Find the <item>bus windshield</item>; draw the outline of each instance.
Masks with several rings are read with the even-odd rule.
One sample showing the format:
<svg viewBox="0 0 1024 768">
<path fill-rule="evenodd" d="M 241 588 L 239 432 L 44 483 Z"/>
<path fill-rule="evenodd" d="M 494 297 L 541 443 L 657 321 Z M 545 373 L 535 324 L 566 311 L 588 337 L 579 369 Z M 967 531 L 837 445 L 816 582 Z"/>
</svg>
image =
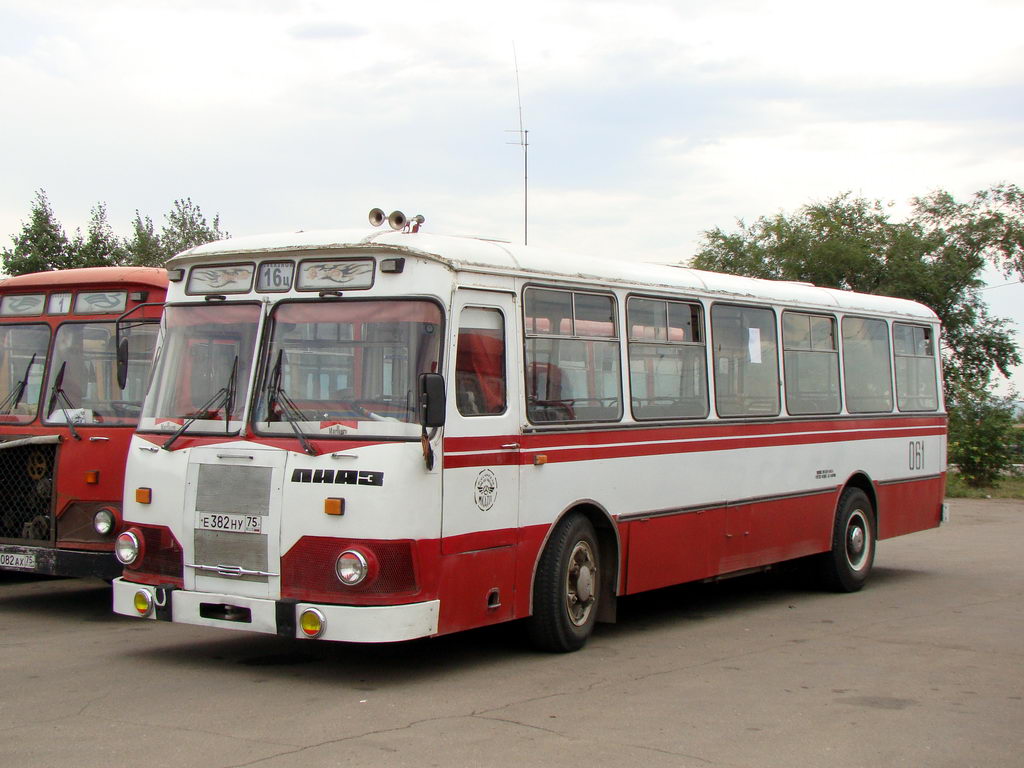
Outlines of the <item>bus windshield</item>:
<svg viewBox="0 0 1024 768">
<path fill-rule="evenodd" d="M 25 325 L 0 325 L 0 423 L 28 423 L 35 420 L 50 337 L 50 328 L 45 324 L 29 324 Z"/>
<path fill-rule="evenodd" d="M 163 317 L 163 334 L 154 368 L 153 381 L 146 398 L 138 429 L 145 431 L 231 434 L 240 430 L 261 310 L 258 304 L 166 306 Z"/>
<path fill-rule="evenodd" d="M 138 324 L 127 333 L 129 354 L 127 383 L 124 392 L 118 386 L 116 372 L 116 343 L 115 322 L 69 322 L 63 324 L 56 330 L 52 363 L 47 384 L 47 405 L 43 421 L 54 424 L 71 422 L 76 424 L 135 425 L 138 419 L 157 332 L 156 323 Z"/>
<path fill-rule="evenodd" d="M 296 431 L 314 438 L 349 435 L 370 436 L 419 437 L 420 431 L 417 409 L 418 375 L 438 370 L 441 336 L 441 310 L 431 302 L 415 300 L 298 302 L 280 304 L 272 316 L 263 381 L 254 418 L 256 430 L 267 434 L 289 434 Z"/>
</svg>

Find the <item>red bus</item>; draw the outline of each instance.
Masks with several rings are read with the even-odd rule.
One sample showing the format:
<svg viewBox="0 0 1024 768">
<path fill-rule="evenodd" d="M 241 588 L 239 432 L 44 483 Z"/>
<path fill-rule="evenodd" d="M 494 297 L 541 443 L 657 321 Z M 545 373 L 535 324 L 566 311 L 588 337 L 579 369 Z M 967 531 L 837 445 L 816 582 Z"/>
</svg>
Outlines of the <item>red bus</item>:
<svg viewBox="0 0 1024 768">
<path fill-rule="evenodd" d="M 122 528 L 121 504 L 125 458 L 150 375 L 152 354 L 167 283 L 165 269 L 137 267 L 99 267 L 29 274 L 5 279 L 0 288 L 0 569 L 53 575 L 113 578 L 122 570 L 111 552 L 114 540 Z M 117 343 L 125 350 L 124 387 L 118 387 Z"/>
</svg>

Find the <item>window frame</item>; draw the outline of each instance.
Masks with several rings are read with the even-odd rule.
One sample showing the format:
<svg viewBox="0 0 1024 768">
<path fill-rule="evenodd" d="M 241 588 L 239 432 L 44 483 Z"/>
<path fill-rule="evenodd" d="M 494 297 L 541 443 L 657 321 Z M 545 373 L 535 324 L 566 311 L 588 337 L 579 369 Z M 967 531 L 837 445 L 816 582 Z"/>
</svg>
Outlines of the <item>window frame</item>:
<svg viewBox="0 0 1024 768">
<path fill-rule="evenodd" d="M 626 345 L 626 368 L 630 413 L 635 421 L 668 421 L 683 420 L 690 421 L 707 419 L 711 412 L 711 404 L 708 356 L 708 330 L 706 306 L 697 298 L 672 297 L 630 293 L 625 298 L 625 311 L 624 334 Z M 666 346 L 672 348 L 688 347 L 701 349 L 703 362 L 703 383 L 704 409 L 702 415 L 649 416 L 645 417 L 638 415 L 634 403 L 634 393 L 632 364 L 633 360 L 632 353 L 634 346 Z M 634 339 L 631 334 L 630 305 L 634 300 L 643 301 L 657 301 L 665 304 L 666 336 L 665 340 L 654 340 Z M 682 305 L 697 310 L 697 321 L 696 326 L 701 336 L 701 341 L 673 341 L 667 337 L 670 326 L 668 318 L 669 304 Z"/>
<path fill-rule="evenodd" d="M 834 416 L 841 413 L 844 405 L 844 389 L 842 379 L 841 353 L 839 336 L 840 332 L 838 320 L 834 314 L 811 310 L 786 308 L 781 311 L 782 321 L 780 325 L 781 337 L 782 386 L 785 392 L 785 402 L 786 412 L 792 416 Z M 835 390 L 835 409 L 830 410 L 794 411 L 791 405 L 789 379 L 790 366 L 786 359 L 789 352 L 798 353 L 811 353 L 832 354 L 834 358 Z M 786 318 L 793 315 L 808 318 L 809 321 L 815 318 L 829 321 L 831 325 L 831 336 L 833 344 L 831 349 L 815 348 L 813 331 L 809 322 L 808 329 L 808 348 L 792 347 L 787 345 Z"/>
<path fill-rule="evenodd" d="M 618 298 L 614 291 L 590 287 L 556 286 L 529 282 L 523 286 L 521 293 L 521 310 L 523 353 L 523 400 L 526 418 L 531 426 L 555 426 L 564 428 L 584 424 L 612 424 L 621 422 L 625 416 L 624 389 L 622 370 L 622 326 Z M 617 412 L 615 416 L 608 418 L 583 418 L 536 420 L 531 412 L 529 398 L 531 393 L 530 378 L 530 342 L 539 339 L 546 339 L 556 341 L 576 341 L 592 345 L 598 343 L 605 344 L 614 343 L 615 348 Z M 569 294 L 571 302 L 572 333 L 568 334 L 553 331 L 543 332 L 532 330 L 527 313 L 527 296 L 530 291 L 546 291 Z M 612 336 L 605 336 L 578 333 L 576 295 L 605 297 L 611 301 Z M 564 398 L 568 400 L 589 398 Z"/>
</svg>

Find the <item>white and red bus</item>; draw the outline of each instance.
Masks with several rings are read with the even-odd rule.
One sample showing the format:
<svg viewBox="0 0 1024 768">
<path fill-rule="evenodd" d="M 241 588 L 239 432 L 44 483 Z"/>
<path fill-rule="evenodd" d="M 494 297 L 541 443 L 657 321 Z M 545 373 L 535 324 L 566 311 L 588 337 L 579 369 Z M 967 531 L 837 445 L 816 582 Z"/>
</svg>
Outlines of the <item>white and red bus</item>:
<svg viewBox="0 0 1024 768">
<path fill-rule="evenodd" d="M 402 641 L 526 617 L 537 645 L 557 651 L 579 648 L 597 622 L 614 620 L 616 597 L 674 584 L 738 574 L 796 558 L 814 559 L 822 582 L 841 591 L 859 590 L 872 568 L 876 540 L 938 526 L 943 514 L 946 435 L 937 350 L 940 329 L 933 311 L 910 301 L 649 264 L 606 261 L 485 240 L 388 231 L 328 231 L 235 239 L 199 246 L 174 258 L 153 379 L 127 464 L 125 515 L 131 526 L 117 540 L 125 575 L 114 583 L 114 608 L 120 614 L 288 636 L 360 642 Z"/>
<path fill-rule="evenodd" d="M 137 422 L 149 376 L 160 311 L 168 283 L 164 269 L 135 267 L 99 267 L 29 274 L 6 279 L 0 285 L 0 569 L 63 576 L 96 576 L 113 580 L 123 569 L 113 555 L 113 543 L 120 530 L 125 456 Z M 116 350 L 118 339 L 117 320 L 123 316 L 124 387 L 118 385 Z"/>
</svg>

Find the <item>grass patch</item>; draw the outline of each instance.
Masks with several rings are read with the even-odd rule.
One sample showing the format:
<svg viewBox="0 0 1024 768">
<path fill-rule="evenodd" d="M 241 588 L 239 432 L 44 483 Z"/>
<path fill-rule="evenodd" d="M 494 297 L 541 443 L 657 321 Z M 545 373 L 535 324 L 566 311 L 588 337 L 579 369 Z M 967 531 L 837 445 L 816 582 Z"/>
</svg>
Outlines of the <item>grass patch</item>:
<svg viewBox="0 0 1024 768">
<path fill-rule="evenodd" d="M 1004 477 L 997 485 L 974 488 L 967 485 L 957 473 L 949 472 L 947 476 L 946 496 L 952 498 L 1001 498 L 1024 499 L 1024 475 L 1012 475 Z"/>
</svg>

